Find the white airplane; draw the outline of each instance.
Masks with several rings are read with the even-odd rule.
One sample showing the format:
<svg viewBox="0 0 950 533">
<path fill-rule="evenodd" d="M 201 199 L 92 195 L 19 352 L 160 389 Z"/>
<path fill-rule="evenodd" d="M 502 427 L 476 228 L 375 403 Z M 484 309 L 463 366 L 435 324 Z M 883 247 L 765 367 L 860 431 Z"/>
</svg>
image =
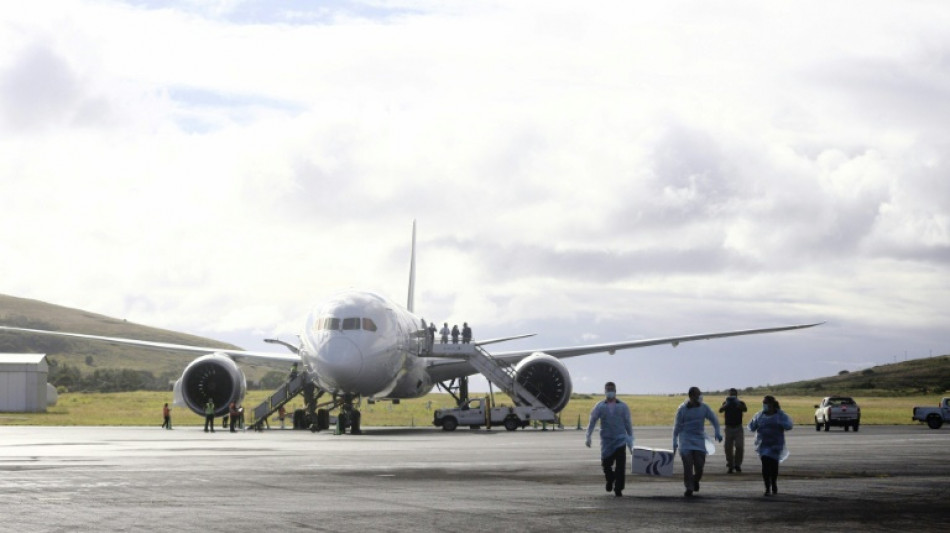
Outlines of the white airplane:
<svg viewBox="0 0 950 533">
<path fill-rule="evenodd" d="M 203 354 L 186 367 L 174 388 L 175 403 L 202 415 L 208 398 L 213 399 L 217 415 L 225 415 L 231 402 L 241 405 L 246 392 L 246 379 L 237 362 L 300 364 L 309 415 L 317 414 L 313 429 L 326 429 L 329 411 L 339 407 L 353 433 L 360 433 L 358 402 L 364 398 L 370 401 L 418 398 L 427 394 L 438 384 L 461 402 L 467 397 L 467 378 L 479 373 L 466 358 L 431 357 L 426 321 L 414 312 L 415 260 L 415 227 L 413 223 L 408 302 L 404 307 L 379 294 L 357 290 L 344 291 L 315 306 L 305 320 L 296 345 L 271 338 L 267 342 L 285 345 L 290 353 L 259 352 L 173 344 L 140 340 L 2 326 L 2 330 L 77 338 L 150 348 Z M 559 413 L 569 401 L 572 391 L 570 375 L 561 359 L 589 354 L 666 344 L 676 346 L 682 342 L 810 328 L 822 323 L 814 323 L 620 342 L 493 353 L 492 357 L 503 364 L 512 365 L 515 380 L 530 387 L 549 409 Z M 477 340 L 472 343 L 479 346 L 530 336 L 520 335 L 501 339 Z M 319 398 L 328 393 L 333 399 L 320 405 Z"/>
</svg>

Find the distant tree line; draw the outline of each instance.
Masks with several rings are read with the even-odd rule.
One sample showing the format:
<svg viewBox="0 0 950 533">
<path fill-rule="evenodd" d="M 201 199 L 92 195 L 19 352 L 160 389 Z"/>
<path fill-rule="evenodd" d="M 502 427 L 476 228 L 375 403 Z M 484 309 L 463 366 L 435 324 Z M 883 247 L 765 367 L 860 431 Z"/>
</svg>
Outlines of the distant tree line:
<svg viewBox="0 0 950 533">
<path fill-rule="evenodd" d="M 171 385 L 178 376 L 167 372 L 156 377 L 152 372 L 144 370 L 120 369 L 97 369 L 90 373 L 83 375 L 79 368 L 65 363 L 60 363 L 48 358 L 49 366 L 47 381 L 59 390 L 71 392 L 119 392 L 143 390 L 161 391 L 170 389 Z"/>
<path fill-rule="evenodd" d="M 47 381 L 62 392 L 121 392 L 145 390 L 158 391 L 170 390 L 175 382 L 181 375 L 177 372 L 164 372 L 156 377 L 151 371 L 127 369 L 96 369 L 89 373 L 83 374 L 79 367 L 47 357 L 49 367 Z M 248 381 L 248 388 L 275 389 L 287 381 L 287 372 L 270 371 L 258 382 Z M 87 365 L 92 366 L 93 361 L 86 359 Z"/>
</svg>

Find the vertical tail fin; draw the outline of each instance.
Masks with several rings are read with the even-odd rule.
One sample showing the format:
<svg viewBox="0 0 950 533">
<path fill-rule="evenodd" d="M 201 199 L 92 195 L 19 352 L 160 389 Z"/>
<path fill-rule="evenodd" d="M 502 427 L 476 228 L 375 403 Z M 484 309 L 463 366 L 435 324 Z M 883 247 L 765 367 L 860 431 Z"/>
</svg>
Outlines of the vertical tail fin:
<svg viewBox="0 0 950 533">
<path fill-rule="evenodd" d="M 414 309 L 415 272 L 415 261 L 416 239 L 416 221 L 413 219 L 412 235 L 411 258 L 410 262 L 409 281 L 407 305 L 407 310 L 413 313 Z"/>
</svg>

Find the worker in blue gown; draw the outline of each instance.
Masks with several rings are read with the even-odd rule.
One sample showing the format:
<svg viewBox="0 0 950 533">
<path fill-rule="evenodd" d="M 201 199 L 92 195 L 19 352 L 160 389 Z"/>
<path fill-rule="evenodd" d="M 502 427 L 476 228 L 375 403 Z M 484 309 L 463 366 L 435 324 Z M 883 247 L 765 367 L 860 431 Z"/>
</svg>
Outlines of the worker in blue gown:
<svg viewBox="0 0 950 533">
<path fill-rule="evenodd" d="M 773 496 L 778 494 L 777 481 L 779 463 L 787 457 L 788 453 L 784 433 L 793 429 L 793 421 L 785 412 L 781 410 L 779 402 L 771 395 L 763 397 L 763 409 L 753 417 L 748 426 L 750 431 L 755 432 L 755 449 L 762 462 L 762 475 L 765 486 L 764 496 Z"/>
<path fill-rule="evenodd" d="M 634 441 L 632 423 L 630 411 L 627 405 L 616 397 L 616 385 L 612 382 L 606 382 L 605 387 L 605 399 L 597 404 L 592 409 L 586 435 L 586 446 L 591 447 L 591 436 L 598 420 L 600 423 L 601 460 L 606 482 L 606 492 L 614 491 L 615 496 L 620 497 L 625 487 L 626 448 L 630 449 L 632 455 Z"/>
<path fill-rule="evenodd" d="M 710 421 L 715 431 L 715 438 L 719 443 L 723 440 L 717 416 L 708 405 L 704 404 L 702 394 L 699 388 L 694 386 L 689 389 L 688 398 L 678 409 L 674 419 L 673 442 L 674 455 L 678 449 L 682 460 L 685 490 L 684 496 L 689 497 L 699 490 L 707 454 L 712 452 L 707 450 L 704 427 L 705 421 Z"/>
</svg>

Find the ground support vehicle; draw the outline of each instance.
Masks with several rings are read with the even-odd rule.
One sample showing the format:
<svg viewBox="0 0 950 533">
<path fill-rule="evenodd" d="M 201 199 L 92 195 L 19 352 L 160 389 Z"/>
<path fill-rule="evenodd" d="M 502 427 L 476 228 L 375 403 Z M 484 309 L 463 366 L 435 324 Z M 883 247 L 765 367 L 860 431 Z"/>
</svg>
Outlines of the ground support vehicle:
<svg viewBox="0 0 950 533">
<path fill-rule="evenodd" d="M 552 410 L 546 407 L 514 406 L 488 407 L 491 405 L 488 398 L 474 398 L 463 403 L 460 407 L 447 409 L 439 409 L 434 412 L 434 425 L 446 431 L 454 431 L 459 425 L 466 425 L 473 429 L 483 426 L 490 427 L 503 425 L 507 431 L 513 431 L 526 426 L 534 421 L 547 422 L 556 422 L 556 415 Z"/>
<path fill-rule="evenodd" d="M 833 426 L 837 426 L 844 427 L 845 431 L 852 429 L 858 432 L 860 425 L 860 408 L 851 397 L 839 396 L 831 396 L 823 399 L 820 404 L 815 405 L 816 410 L 815 415 L 815 421 L 816 431 L 820 431 L 823 427 L 826 432 Z"/>
<path fill-rule="evenodd" d="M 916 421 L 925 422 L 932 429 L 938 429 L 942 426 L 944 422 L 950 422 L 950 398 L 946 397 L 941 400 L 939 407 L 913 407 L 913 413 L 912 420 Z"/>
</svg>

